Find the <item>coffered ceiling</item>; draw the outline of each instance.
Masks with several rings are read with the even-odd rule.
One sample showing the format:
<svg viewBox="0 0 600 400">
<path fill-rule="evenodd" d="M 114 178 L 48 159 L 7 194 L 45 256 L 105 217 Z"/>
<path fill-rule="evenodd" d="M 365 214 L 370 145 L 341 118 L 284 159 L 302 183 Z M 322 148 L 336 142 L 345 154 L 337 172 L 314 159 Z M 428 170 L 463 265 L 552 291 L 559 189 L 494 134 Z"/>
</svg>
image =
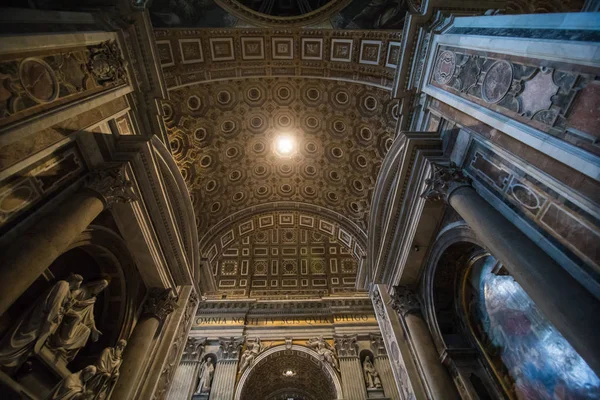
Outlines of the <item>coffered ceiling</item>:
<svg viewBox="0 0 600 400">
<path fill-rule="evenodd" d="M 372 193 L 381 163 L 395 136 L 398 106 L 390 91 L 395 62 L 397 35 L 373 31 L 366 40 L 359 31 L 339 39 L 330 32 L 314 32 L 259 30 L 160 30 L 155 33 L 165 79 L 169 87 L 169 100 L 162 105 L 172 153 L 188 186 L 194 207 L 203 256 L 208 258 L 220 290 L 233 294 L 261 296 L 269 292 L 330 293 L 352 289 L 365 247 L 361 243 L 367 228 Z M 270 203 L 276 210 L 289 211 L 291 225 L 279 224 L 280 215 L 273 215 L 274 225 L 263 225 L 250 210 L 260 206 L 263 213 Z M 290 154 L 281 154 L 276 147 L 280 137 L 291 138 L 293 147 Z M 315 207 L 309 212 L 294 212 L 291 204 Z M 234 216 L 245 212 L 249 219 L 233 224 Z M 241 227 L 252 220 L 252 234 Z M 301 224 L 312 219 L 313 225 Z"/>
</svg>

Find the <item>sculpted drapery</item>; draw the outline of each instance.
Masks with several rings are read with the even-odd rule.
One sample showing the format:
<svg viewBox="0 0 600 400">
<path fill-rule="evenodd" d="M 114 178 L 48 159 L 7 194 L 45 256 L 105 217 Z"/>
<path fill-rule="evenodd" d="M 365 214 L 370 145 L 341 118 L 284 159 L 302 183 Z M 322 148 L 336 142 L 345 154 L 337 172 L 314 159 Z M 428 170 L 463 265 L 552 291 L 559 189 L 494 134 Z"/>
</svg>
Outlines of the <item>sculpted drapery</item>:
<svg viewBox="0 0 600 400">
<path fill-rule="evenodd" d="M 53 287 L 44 294 L 40 301 L 36 301 L 14 324 L 0 342 L 0 365 L 6 368 L 17 369 L 31 354 L 38 353 L 47 340 L 57 329 L 61 323 L 65 313 L 72 304 L 72 293 L 79 290 L 83 278 L 79 275 L 72 275 L 66 280 L 61 280 L 55 283 Z"/>
<path fill-rule="evenodd" d="M 119 369 L 122 363 L 122 355 L 127 343 L 125 340 L 120 340 L 114 348 L 105 348 L 94 365 L 96 368 L 96 373 L 89 383 L 89 387 L 96 393 L 94 400 L 103 400 L 109 398 L 116 383 L 119 376 Z"/>
<path fill-rule="evenodd" d="M 214 367 L 212 363 L 212 359 L 208 356 L 202 364 L 199 371 L 199 376 L 200 380 L 195 394 L 204 393 L 209 393 L 211 388 L 212 379 L 214 374 Z"/>
<path fill-rule="evenodd" d="M 96 300 L 96 296 L 108 286 L 109 282 L 103 279 L 84 285 L 79 289 L 72 293 L 73 303 L 72 307 L 66 311 L 61 324 L 49 341 L 49 346 L 61 354 L 67 363 L 74 359 L 80 349 L 84 347 L 88 341 L 90 337 L 94 342 L 98 340 L 101 333 L 96 327 L 94 315 L 94 308 Z"/>
<path fill-rule="evenodd" d="M 63 379 L 59 384 L 55 386 L 51 393 L 44 400 L 90 400 L 94 399 L 95 394 L 93 390 L 91 390 L 89 383 L 96 373 L 96 366 L 90 365 L 78 372 L 72 374 Z"/>
<path fill-rule="evenodd" d="M 363 362 L 363 371 L 366 384 L 368 388 L 381 388 L 382 386 L 379 375 L 371 361 L 368 355 Z"/>
</svg>

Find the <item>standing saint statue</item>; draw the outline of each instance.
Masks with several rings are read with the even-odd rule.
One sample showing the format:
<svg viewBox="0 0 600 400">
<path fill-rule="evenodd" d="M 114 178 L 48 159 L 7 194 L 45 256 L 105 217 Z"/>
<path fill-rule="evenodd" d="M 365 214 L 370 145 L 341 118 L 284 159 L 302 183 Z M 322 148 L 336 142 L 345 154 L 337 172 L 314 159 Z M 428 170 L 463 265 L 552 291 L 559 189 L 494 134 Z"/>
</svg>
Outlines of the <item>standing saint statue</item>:
<svg viewBox="0 0 600 400">
<path fill-rule="evenodd" d="M 54 334 L 49 340 L 49 346 L 56 352 L 62 355 L 66 363 L 73 360 L 81 348 L 85 346 L 90 337 L 95 342 L 98 340 L 101 333 L 96 327 L 94 315 L 94 307 L 97 295 L 105 289 L 109 284 L 107 280 L 102 279 L 82 286 L 79 290 L 75 291 L 72 295 L 74 302 L 72 306 L 65 314 L 61 324 Z"/>
<path fill-rule="evenodd" d="M 246 349 L 241 357 L 241 361 L 239 373 L 243 373 L 246 368 L 252 365 L 252 364 L 256 358 L 265 348 L 260 339 L 261 338 L 256 338 L 255 341 L 246 340 Z"/>
<path fill-rule="evenodd" d="M 128 343 L 124 339 L 118 341 L 116 346 L 114 348 L 108 347 L 104 349 L 94 365 L 97 371 L 95 376 L 90 381 L 88 386 L 96 393 L 94 400 L 104 400 L 110 398 L 110 396 L 119 376 L 119 369 L 122 363 L 122 357 L 124 349 Z"/>
<path fill-rule="evenodd" d="M 90 400 L 94 399 L 95 394 L 93 390 L 90 390 L 88 383 L 96 373 L 96 366 L 90 365 L 78 372 L 69 375 L 56 385 L 50 394 L 44 400 Z"/>
<path fill-rule="evenodd" d="M 72 304 L 72 293 L 78 291 L 83 280 L 82 276 L 74 274 L 65 280 L 59 280 L 16 321 L 0 342 L 0 365 L 6 368 L 18 369 L 31 354 L 38 353 L 46 341 L 58 328 L 66 312 Z"/>
<path fill-rule="evenodd" d="M 214 367 L 212 363 L 212 359 L 209 357 L 207 357 L 200 367 L 199 372 L 199 376 L 200 380 L 195 394 L 210 393 L 211 385 L 214 373 Z"/>
<path fill-rule="evenodd" d="M 332 366 L 336 371 L 340 372 L 338 361 L 334 349 L 330 344 L 326 342 L 322 336 L 308 340 L 307 345 L 315 350 L 320 356 L 321 360 L 326 362 Z"/>
<path fill-rule="evenodd" d="M 380 388 L 382 387 L 379 375 L 371 361 L 368 355 L 363 362 L 363 369 L 364 377 L 367 388 L 371 389 L 376 388 Z"/>
</svg>

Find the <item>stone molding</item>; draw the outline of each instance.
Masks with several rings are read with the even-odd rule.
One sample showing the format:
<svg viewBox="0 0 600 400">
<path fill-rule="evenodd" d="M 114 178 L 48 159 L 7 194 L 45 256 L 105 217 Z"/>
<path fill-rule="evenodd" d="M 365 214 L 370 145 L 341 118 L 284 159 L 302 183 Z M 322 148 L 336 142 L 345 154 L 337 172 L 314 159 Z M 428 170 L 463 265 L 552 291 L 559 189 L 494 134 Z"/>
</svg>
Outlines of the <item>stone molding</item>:
<svg viewBox="0 0 600 400">
<path fill-rule="evenodd" d="M 171 289 L 152 288 L 144 305 L 142 316 L 153 318 L 155 318 L 161 322 L 164 322 L 169 315 L 178 307 L 177 303 L 177 299 L 172 293 Z"/>
<path fill-rule="evenodd" d="M 462 168 L 458 167 L 455 163 L 452 162 L 447 166 L 436 163 L 432 163 L 432 168 L 433 170 L 431 178 L 427 179 L 426 182 L 427 188 L 421 195 L 422 198 L 431 201 L 445 200 L 447 202 L 452 192 L 461 187 L 471 186 L 471 179 L 464 174 Z"/>
<path fill-rule="evenodd" d="M 127 203 L 140 200 L 133 189 L 133 184 L 126 174 L 126 166 L 123 164 L 116 167 L 111 167 L 92 171 L 85 179 L 85 187 L 95 192 L 100 198 L 107 209 L 111 209 L 116 203 Z"/>
<path fill-rule="evenodd" d="M 353 358 L 358 356 L 358 352 L 357 335 L 348 336 L 347 334 L 342 336 L 334 336 L 334 344 L 338 354 L 338 358 Z"/>
<path fill-rule="evenodd" d="M 411 313 L 419 313 L 421 309 L 420 302 L 415 292 L 411 289 L 406 286 L 395 286 L 391 304 L 392 308 L 397 312 L 403 317 Z"/>
<path fill-rule="evenodd" d="M 237 361 L 238 360 L 241 347 L 244 342 L 244 337 L 231 337 L 227 338 L 221 337 L 219 340 L 219 362 L 229 360 Z"/>
</svg>

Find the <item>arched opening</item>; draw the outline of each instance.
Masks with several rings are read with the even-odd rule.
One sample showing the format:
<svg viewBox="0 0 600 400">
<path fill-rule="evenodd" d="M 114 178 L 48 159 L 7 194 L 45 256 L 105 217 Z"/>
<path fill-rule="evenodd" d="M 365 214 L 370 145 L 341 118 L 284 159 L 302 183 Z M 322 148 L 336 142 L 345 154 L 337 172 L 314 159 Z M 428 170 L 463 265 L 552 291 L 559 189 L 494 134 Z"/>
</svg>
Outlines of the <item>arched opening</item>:
<svg viewBox="0 0 600 400">
<path fill-rule="evenodd" d="M 294 345 L 288 349 L 283 346 L 278 346 L 266 351 L 255 360 L 254 365 L 245 372 L 241 376 L 235 396 L 235 400 L 252 400 L 256 399 L 275 400 L 281 399 L 308 400 L 329 400 L 342 398 L 340 379 L 327 363 L 322 362 L 314 351 L 301 346 Z"/>
<path fill-rule="evenodd" d="M 455 376 L 459 376 L 465 390 L 481 398 L 507 397 L 513 399 L 554 399 L 558 398 L 581 399 L 598 398 L 600 394 L 600 380 L 558 331 L 554 328 L 508 271 L 491 255 L 481 247 L 469 229 L 461 226 L 441 234 L 432 252 L 425 282 L 426 310 L 430 327 L 437 347 Z M 458 361 L 453 360 L 453 352 L 462 352 L 462 359 Z"/>
<path fill-rule="evenodd" d="M 556 398 L 585 399 L 600 397 L 600 380 L 568 342 L 545 317 L 513 277 L 491 255 L 484 255 L 469 260 L 462 284 L 462 309 L 466 315 L 469 329 L 481 351 L 508 395 L 517 399 L 526 398 L 552 399 Z"/>
</svg>

